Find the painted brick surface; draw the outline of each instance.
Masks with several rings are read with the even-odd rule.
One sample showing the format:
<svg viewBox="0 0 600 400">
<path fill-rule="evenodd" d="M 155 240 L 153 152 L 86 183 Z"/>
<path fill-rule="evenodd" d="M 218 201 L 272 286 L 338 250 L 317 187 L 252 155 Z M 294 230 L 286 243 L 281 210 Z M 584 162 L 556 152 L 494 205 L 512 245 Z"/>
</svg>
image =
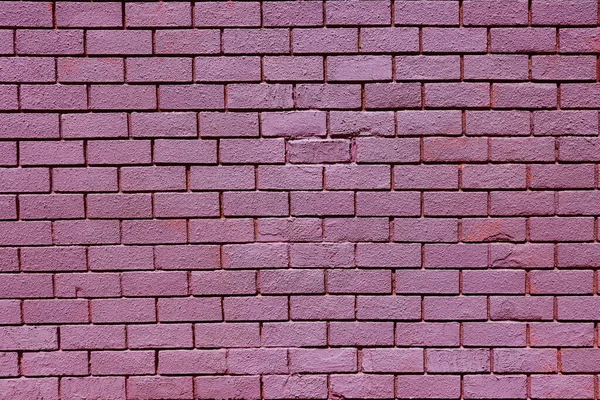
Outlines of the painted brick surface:
<svg viewBox="0 0 600 400">
<path fill-rule="evenodd" d="M 597 399 L 600 368 L 599 331 L 600 101 L 600 26 L 597 0 L 423 0 L 203 1 L 136 2 L 0 1 L 0 400 L 401 399 Z"/>
</svg>

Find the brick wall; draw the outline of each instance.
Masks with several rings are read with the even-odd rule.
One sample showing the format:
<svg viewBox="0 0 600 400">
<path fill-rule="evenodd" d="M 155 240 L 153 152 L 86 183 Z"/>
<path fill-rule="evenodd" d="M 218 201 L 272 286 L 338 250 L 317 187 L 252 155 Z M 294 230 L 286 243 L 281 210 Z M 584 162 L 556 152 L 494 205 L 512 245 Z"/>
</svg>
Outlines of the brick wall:
<svg viewBox="0 0 600 400">
<path fill-rule="evenodd" d="M 239 399 L 483 399 L 598 399 L 600 299 L 597 295 L 600 260 L 598 217 L 600 213 L 598 111 L 600 107 L 598 2 L 594 0 L 390 0 L 382 1 L 0 2 L 0 400 Z"/>
</svg>

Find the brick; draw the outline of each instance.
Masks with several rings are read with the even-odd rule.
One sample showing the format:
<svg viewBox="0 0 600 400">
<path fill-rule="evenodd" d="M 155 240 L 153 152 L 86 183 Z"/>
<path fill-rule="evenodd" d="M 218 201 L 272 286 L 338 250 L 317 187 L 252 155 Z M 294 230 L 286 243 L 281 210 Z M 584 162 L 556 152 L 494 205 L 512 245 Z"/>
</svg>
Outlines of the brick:
<svg viewBox="0 0 600 400">
<path fill-rule="evenodd" d="M 265 296 L 263 297 L 226 297 L 224 300 L 224 313 L 226 321 L 248 321 L 252 320 L 259 321 L 267 321 L 288 320 L 288 299 L 284 296 Z"/>
<path fill-rule="evenodd" d="M 3 379 L 0 383 L 0 389 L 3 395 L 7 398 L 13 398 L 18 399 L 20 396 L 22 399 L 40 397 L 38 398 L 58 399 L 58 378 L 42 378 L 26 379 L 21 378 L 17 379 Z"/>
<path fill-rule="evenodd" d="M 492 103 L 494 108 L 555 108 L 557 104 L 557 88 L 554 84 L 531 83 L 499 83 L 492 86 Z"/>
<path fill-rule="evenodd" d="M 550 347 L 554 346 L 569 347 L 591 346 L 593 342 L 594 331 L 593 324 L 589 323 L 568 323 L 546 322 L 544 323 L 534 323 L 530 325 L 530 338 L 531 346 L 536 347 Z"/>
<path fill-rule="evenodd" d="M 367 28 L 361 29 L 361 51 L 370 53 L 409 52 L 417 52 L 419 48 L 418 30 L 414 28 L 389 28 Z"/>
<path fill-rule="evenodd" d="M 57 328 L 49 326 L 20 326 L 16 327 L 0 327 L 0 336 L 2 340 L 0 347 L 1 351 L 12 350 L 58 350 Z"/>
<path fill-rule="evenodd" d="M 61 115 L 62 131 L 63 138 L 100 138 L 127 137 L 127 118 L 125 113 L 101 113 L 96 114 L 65 114 Z"/>
<path fill-rule="evenodd" d="M 18 362 L 17 353 L 11 353 L 5 352 L 7 353 L 0 353 L 0 371 L 2 371 L 3 376 L 10 377 L 19 375 L 18 366 Z"/>
<path fill-rule="evenodd" d="M 144 110 L 156 108 L 157 103 L 155 86 L 145 85 L 92 85 L 90 88 L 89 103 L 91 109 L 104 110 L 118 110 L 122 109 L 133 110 Z"/>
<path fill-rule="evenodd" d="M 86 352 L 74 352 L 76 351 L 64 352 L 58 352 L 32 353 L 24 353 L 22 361 L 22 372 L 24 376 L 41 376 L 88 375 L 88 356 Z"/>
<path fill-rule="evenodd" d="M 326 322 L 285 322 L 283 323 L 264 323 L 263 328 L 262 345 L 269 347 L 294 346 L 321 346 L 326 345 L 327 341 L 326 328 Z"/>
<path fill-rule="evenodd" d="M 394 167 L 394 188 L 399 189 L 447 189 L 458 188 L 458 169 L 456 166 L 434 165 L 405 165 Z"/>
<path fill-rule="evenodd" d="M 413 80 L 423 81 L 436 80 L 458 80 L 460 77 L 460 56 L 449 56 L 445 55 L 441 56 L 430 56 L 416 55 L 414 56 L 395 56 L 395 75 L 397 79 L 414 81 Z M 443 6 L 451 2 L 437 3 L 430 3 L 426 1 L 407 1 L 398 4 L 410 6 L 412 4 L 433 4 L 436 6 L 439 4 Z M 429 111 L 428 113 L 434 115 L 436 112 Z M 402 114 L 409 114 L 403 110 Z"/>
<path fill-rule="evenodd" d="M 393 324 L 390 322 L 331 322 L 329 325 L 329 339 L 330 345 L 337 346 L 390 346 L 393 342 Z"/>
<path fill-rule="evenodd" d="M 125 23 L 127 27 L 172 27 L 174 26 L 187 27 L 191 26 L 191 6 L 184 3 L 150 4 L 137 3 L 125 4 Z"/>
<path fill-rule="evenodd" d="M 87 210 L 89 218 L 130 218 L 148 217 L 152 216 L 151 194 L 90 194 L 87 198 Z"/>
<path fill-rule="evenodd" d="M 124 399 L 126 395 L 125 381 L 125 377 L 66 377 L 61 379 L 61 392 L 65 397 L 80 398 L 86 398 L 92 400 L 98 400 L 104 397 L 112 399 Z"/>
<path fill-rule="evenodd" d="M 18 109 L 18 100 L 17 85 L 0 85 L 0 98 L 2 101 L 2 105 L 0 105 L 0 109 L 5 110 L 14 110 Z M 8 144 L 4 144 L 5 146 Z"/>
<path fill-rule="evenodd" d="M 425 1 L 403 1 L 395 4 L 395 23 L 399 25 L 414 25 L 419 26 L 423 25 L 430 26 L 457 26 L 459 23 L 459 6 L 457 1 L 451 1 L 436 3 L 432 3 Z"/>
<path fill-rule="evenodd" d="M 161 167 L 125 167 L 121 169 L 121 186 L 122 190 L 132 192 L 137 191 L 181 190 L 185 188 L 186 184 L 185 171 L 185 167 L 167 166 Z"/>
<path fill-rule="evenodd" d="M 428 372 L 436 372 L 450 373 L 465 372 L 474 373 L 489 372 L 490 368 L 489 351 L 485 349 L 432 349 L 427 351 L 427 368 Z"/>
<path fill-rule="evenodd" d="M 366 89 L 366 94 L 365 101 L 367 109 L 393 108 L 418 108 L 421 104 L 421 89 L 420 85 L 409 83 L 375 83 L 365 85 Z"/>
<path fill-rule="evenodd" d="M 226 368 L 226 352 L 222 350 L 169 350 L 159 352 L 159 372 L 162 374 L 197 374 L 216 373 L 221 374 L 225 372 Z"/>
<path fill-rule="evenodd" d="M 54 240 L 56 244 L 115 244 L 120 242 L 120 231 L 119 222 L 115 220 L 74 220 L 72 221 L 58 221 L 54 222 Z"/>
<path fill-rule="evenodd" d="M 21 165 L 75 165 L 84 163 L 83 146 L 83 142 L 79 141 L 60 142 L 58 141 L 39 141 L 35 142 L 21 142 L 19 148 L 19 156 Z"/>
<path fill-rule="evenodd" d="M 48 245 L 52 243 L 52 238 L 50 222 L 42 221 L 2 221 L 0 224 L 0 245 L 4 246 L 27 245 Z"/>
<path fill-rule="evenodd" d="M 557 261 L 559 267 L 581 267 L 596 266 L 598 262 L 596 257 L 600 248 L 594 244 L 559 244 L 558 247 Z"/>
<path fill-rule="evenodd" d="M 482 320 L 487 319 L 487 310 L 486 297 L 482 296 L 452 297 L 436 297 L 430 296 L 424 298 L 423 313 L 425 321 L 437 320 L 442 321 Z M 454 371 L 442 368 L 438 372 L 452 372 Z"/>
<path fill-rule="evenodd" d="M 104 3 L 94 4 L 59 2 L 56 6 L 56 24 L 60 27 L 122 27 L 122 8 L 117 4 Z"/>
<path fill-rule="evenodd" d="M 228 367 L 230 373 L 237 374 L 267 374 L 288 373 L 287 357 L 287 350 L 283 349 L 233 349 L 228 351 Z"/>
<path fill-rule="evenodd" d="M 212 399 L 217 397 L 258 399 L 261 395 L 261 385 L 259 376 L 200 376 L 194 378 L 196 383 L 196 395 L 200 399 Z"/>
<path fill-rule="evenodd" d="M 490 106 L 490 95 L 489 84 L 485 83 L 425 83 L 425 106 L 438 107 L 463 107 L 467 108 L 486 107 Z"/>
<path fill-rule="evenodd" d="M 197 295 L 220 295 L 243 294 L 256 294 L 256 272 L 247 270 L 234 271 L 228 270 L 217 270 L 215 271 L 201 271 L 194 272 L 191 276 L 191 293 Z"/>
<path fill-rule="evenodd" d="M 423 372 L 423 352 L 419 349 L 364 349 L 362 352 L 362 366 L 365 372 Z"/>
<path fill-rule="evenodd" d="M 119 275 L 110 273 L 99 274 L 79 273 L 65 274 L 57 275 L 55 279 L 55 296 L 60 297 L 106 297 L 121 296 L 121 291 Z"/>
<path fill-rule="evenodd" d="M 201 2 L 195 5 L 195 19 L 194 23 L 196 27 L 210 27 L 233 26 L 259 26 L 261 17 L 260 14 L 260 3 L 256 2 L 249 2 L 237 3 L 230 5 L 217 2 Z"/>
<path fill-rule="evenodd" d="M 357 28 L 349 28 L 305 29 L 299 28 L 294 30 L 292 46 L 294 53 L 300 54 L 315 53 L 353 53 L 358 52 L 358 42 L 359 36 Z"/>
<path fill-rule="evenodd" d="M 292 319 L 297 320 L 318 320 L 325 319 L 330 320 L 353 319 L 355 312 L 355 300 L 354 296 L 291 296 L 291 306 L 290 310 Z"/>
<path fill-rule="evenodd" d="M 291 192 L 291 211 L 293 216 L 316 216 L 339 215 L 352 215 L 354 212 L 354 195 L 352 192 L 332 191 L 324 192 Z"/>
<path fill-rule="evenodd" d="M 356 258 L 357 266 L 362 267 L 394 267 L 407 268 L 420 266 L 421 262 L 421 246 L 417 244 L 403 244 L 381 243 L 359 243 L 356 247 Z M 328 228 L 326 223 L 325 229 L 327 233 Z M 365 218 L 365 222 L 370 220 Z M 385 227 L 388 227 L 386 223 Z"/>
<path fill-rule="evenodd" d="M 539 111 L 534 113 L 534 135 L 596 135 L 598 131 L 598 123 L 597 112 L 593 111 Z"/>
<path fill-rule="evenodd" d="M 559 192 L 557 212 L 563 215 L 596 215 L 599 206 L 597 194 L 595 191 L 565 191 Z"/>
<path fill-rule="evenodd" d="M 104 271 L 111 270 L 142 270 L 153 269 L 154 265 L 153 256 L 153 252 L 151 247 L 137 246 L 94 246 L 88 250 L 88 256 L 89 268 L 92 270 Z"/>
<path fill-rule="evenodd" d="M 544 297 L 540 296 L 523 297 L 507 296 L 490 297 L 490 317 L 494 320 L 515 320 L 519 321 L 536 320 L 553 320 L 553 298 L 548 296 Z"/>
<path fill-rule="evenodd" d="M 231 323 L 209 323 L 197 324 L 195 327 L 196 341 L 195 339 L 196 347 L 202 348 L 207 347 L 213 347 L 217 345 L 220 347 L 254 347 L 260 345 L 259 327 L 259 323 Z"/>
<path fill-rule="evenodd" d="M 23 248 L 21 251 L 21 259 L 22 269 L 26 271 L 77 271 L 86 270 L 86 257 L 85 248 L 81 247 L 55 247 L 49 248 L 33 247 L 31 248 Z"/>
<path fill-rule="evenodd" d="M 357 109 L 361 107 L 361 89 L 360 85 L 354 84 L 299 84 L 296 88 L 296 106 L 300 109 L 314 108 L 327 109 L 335 108 L 348 109 Z"/>
<path fill-rule="evenodd" d="M 420 215 L 420 194 L 416 192 L 394 192 L 390 193 L 372 192 L 358 192 L 356 195 L 356 212 L 357 216 L 416 216 Z"/>
<path fill-rule="evenodd" d="M 93 55 L 143 55 L 152 53 L 152 35 L 150 30 L 91 30 L 87 33 L 86 40 L 88 54 Z"/>
<path fill-rule="evenodd" d="M 0 54 L 5 54 L 10 55 L 14 53 L 15 49 L 14 50 L 15 45 L 13 39 L 13 31 L 8 29 L 2 29 L 4 30 L 0 30 L 0 37 L 2 40 L 2 45 L 0 45 Z"/>
<path fill-rule="evenodd" d="M 22 85 L 20 95 L 21 107 L 26 110 L 82 110 L 87 108 L 86 90 L 85 86 L 79 85 Z"/>
<path fill-rule="evenodd" d="M 17 213 L 16 196 L 0 196 L 0 217 L 3 219 L 16 219 Z"/>
<path fill-rule="evenodd" d="M 38 195 L 21 195 L 19 198 L 19 211 L 22 219 L 60 219 L 83 218 L 84 214 L 84 200 L 82 194 L 59 194 L 49 195 L 42 194 Z"/>
<path fill-rule="evenodd" d="M 283 26 L 287 27 L 292 26 L 320 26 L 323 21 L 323 8 L 321 4 L 317 3 L 299 3 L 292 1 L 267 1 L 262 4 L 263 10 L 263 22 L 265 26 Z"/>
<path fill-rule="evenodd" d="M 459 398 L 460 394 L 461 381 L 459 376 L 445 375 L 425 375 L 421 376 L 411 375 L 402 375 L 397 377 L 396 382 L 396 392 L 399 397 L 422 398 L 424 399 L 441 397 L 454 399 Z"/>
<path fill-rule="evenodd" d="M 529 135 L 531 131 L 530 124 L 530 113 L 525 111 L 468 111 L 466 115 L 466 135 L 473 135 L 512 136 L 522 136 Z"/>
<path fill-rule="evenodd" d="M 261 118 L 261 126 L 263 136 L 285 136 L 289 137 L 324 136 L 326 133 L 326 113 L 317 111 L 299 111 L 295 112 L 271 113 L 262 113 Z"/>
<path fill-rule="evenodd" d="M 226 192 L 223 196 L 223 207 L 225 216 L 235 216 L 239 217 L 246 216 L 287 216 L 289 213 L 288 197 L 286 193 L 280 192 L 274 192 L 259 191 L 255 192 Z"/>
<path fill-rule="evenodd" d="M 65 325 L 60 327 L 60 332 L 61 336 L 60 340 L 61 348 L 68 350 L 77 350 L 112 349 L 123 349 L 126 347 L 125 342 L 126 331 L 124 325 Z"/>
<path fill-rule="evenodd" d="M 289 53 L 290 49 L 289 31 L 285 29 L 272 28 L 274 29 L 225 29 L 223 32 L 223 50 L 225 54 L 272 54 Z"/>
<path fill-rule="evenodd" d="M 389 221 L 385 218 L 329 218 L 324 220 L 323 228 L 324 230 L 324 240 L 334 242 L 346 242 L 344 241 L 357 242 L 384 241 L 389 238 Z"/>
<path fill-rule="evenodd" d="M 484 322 L 473 322 L 463 324 L 463 342 L 465 346 L 494 347 L 492 346 L 513 347 L 521 347 L 525 345 L 526 339 L 526 327 L 524 323 Z"/>
<path fill-rule="evenodd" d="M 267 270 L 261 271 L 259 276 L 261 293 L 268 294 L 312 294 L 325 292 L 324 275 L 322 271 L 309 269 L 295 269 L 293 270 Z"/>
<path fill-rule="evenodd" d="M 553 193 L 546 191 L 527 192 L 505 191 L 499 192 L 491 192 L 490 203 L 490 211 L 491 215 L 518 215 L 522 216 L 537 215 L 550 215 L 554 213 L 554 197 Z"/>
<path fill-rule="evenodd" d="M 513 373 L 532 372 L 557 372 L 557 355 L 556 350 L 552 349 L 494 349 L 494 371 L 499 372 Z"/>
<path fill-rule="evenodd" d="M 184 322 L 207 321 L 218 321 L 222 319 L 221 303 L 219 298 L 193 298 L 188 297 L 184 298 L 164 298 L 158 299 L 157 309 L 158 311 L 158 320 L 162 322 Z"/>
<path fill-rule="evenodd" d="M 297 375 L 292 377 L 281 375 L 271 375 L 263 378 L 265 396 L 278 399 L 289 398 L 300 396 L 316 398 L 326 397 L 328 392 L 327 385 L 327 376 L 324 375 L 304 376 Z"/>
<path fill-rule="evenodd" d="M 564 28 L 559 30 L 560 40 L 560 53 L 596 53 L 598 48 L 598 41 L 600 40 L 598 28 Z"/>
<path fill-rule="evenodd" d="M 350 141 L 343 139 L 301 139 L 287 142 L 287 153 L 290 163 L 327 163 L 348 162 L 351 160 L 350 145 Z"/>
<path fill-rule="evenodd" d="M 199 219 L 190 221 L 190 242 L 214 243 L 223 242 L 229 243 L 250 242 L 254 240 L 254 228 L 252 219 L 242 218 L 231 218 L 227 219 Z"/>
<path fill-rule="evenodd" d="M 133 325 L 127 327 L 128 346 L 133 349 L 138 348 L 191 348 L 193 339 L 192 324 L 162 324 L 160 325 Z"/>
<path fill-rule="evenodd" d="M 2 4 L 0 8 L 0 24 L 4 26 L 13 27 L 52 27 L 52 9 L 49 3 L 39 2 L 29 2 L 7 1 Z"/>
<path fill-rule="evenodd" d="M 159 87 L 160 105 L 161 109 L 172 110 L 216 110 L 223 109 L 225 104 L 223 87 L 220 85 L 203 85 L 205 84 L 191 85 L 188 84 L 184 85 L 162 85 Z"/>
<path fill-rule="evenodd" d="M 332 25 L 352 25 L 356 24 L 369 25 L 389 24 L 391 13 L 390 4 L 386 1 L 374 1 L 370 3 L 332 3 L 326 4 L 326 16 L 327 24 Z"/>
<path fill-rule="evenodd" d="M 530 170 L 529 183 L 532 188 L 545 188 L 549 189 L 560 188 L 592 188 L 594 185 L 593 180 L 594 170 L 593 165 L 588 164 L 568 165 L 556 164 L 558 165 L 532 165 Z"/>
<path fill-rule="evenodd" d="M 154 197 L 155 217 L 162 217 L 179 218 L 186 217 L 200 217 L 219 216 L 219 198 L 217 193 L 156 193 Z"/>
<path fill-rule="evenodd" d="M 530 277 L 531 293 L 536 294 L 592 294 L 593 290 L 593 276 L 592 271 L 560 271 L 560 278 L 557 271 L 532 271 Z"/>
<path fill-rule="evenodd" d="M 485 52 L 487 47 L 487 37 L 485 28 L 423 28 L 423 51 L 427 53 L 435 52 L 436 53 L 464 53 Z"/>
<path fill-rule="evenodd" d="M 154 57 L 148 58 L 144 57 L 126 58 L 127 82 L 190 82 L 192 79 L 192 59 L 179 57 Z"/>
<path fill-rule="evenodd" d="M 159 246 L 155 247 L 155 261 L 157 269 L 211 269 L 219 266 L 220 260 L 219 250 L 218 246 L 213 245 L 193 246 L 181 245 L 177 246 L 169 245 L 164 246 Z"/>
<path fill-rule="evenodd" d="M 401 346 L 453 346 L 455 347 L 459 345 L 459 338 L 460 324 L 456 322 L 433 323 L 427 322 L 406 322 L 397 327 L 396 336 L 396 345 Z"/>
<path fill-rule="evenodd" d="M 27 83 L 25 82 L 38 83 L 47 83 L 54 82 L 55 68 L 52 57 L 0 57 L 0 66 L 2 69 L 0 72 L 0 80 L 4 82 Z"/>
<path fill-rule="evenodd" d="M 59 300 L 54 299 L 50 300 L 28 300 L 23 303 L 23 319 L 25 323 L 41 324 L 46 323 L 52 323 L 56 324 L 65 323 L 84 323 L 89 321 L 88 301 L 81 299 L 71 300 Z"/>
<path fill-rule="evenodd" d="M 94 375 L 118 375 L 122 374 L 133 375 L 146 375 L 154 372 L 155 368 L 154 352 L 150 351 L 93 351 L 90 356 L 91 362 L 91 373 Z"/>
<path fill-rule="evenodd" d="M 335 166 L 325 166 L 325 181 L 326 189 L 340 190 L 365 189 L 386 189 L 390 187 L 391 171 L 389 166 L 381 165 L 335 165 Z"/>
<path fill-rule="evenodd" d="M 357 319 L 362 320 L 415 320 L 420 318 L 421 314 L 421 299 L 417 296 L 406 297 L 394 296 L 357 296 Z"/>
<path fill-rule="evenodd" d="M 530 230 L 531 240 L 535 242 L 546 241 L 592 241 L 594 238 L 594 222 L 593 218 L 587 217 L 562 217 L 550 218 L 536 217 L 530 219 Z"/>
<path fill-rule="evenodd" d="M 127 387 L 129 396 L 138 399 L 148 399 L 159 396 L 164 398 L 181 399 L 189 398 L 193 393 L 193 377 L 188 377 L 139 376 L 128 379 Z"/>
<path fill-rule="evenodd" d="M 82 30 L 57 30 L 19 29 L 16 33 L 16 51 L 20 54 L 28 54 L 65 55 L 69 54 L 74 55 L 81 55 L 84 51 L 84 36 Z M 48 45 L 52 42 L 52 46 Z"/>
<path fill-rule="evenodd" d="M 464 78 L 471 80 L 526 80 L 528 77 L 528 57 L 525 55 L 470 55 L 464 57 Z M 469 0 L 466 4 L 483 4 L 482 2 L 475 0 Z"/>
<path fill-rule="evenodd" d="M 396 293 L 403 294 L 458 294 L 459 290 L 459 275 L 458 271 L 422 270 L 401 270 L 396 272 L 395 278 L 396 280 Z"/>
<path fill-rule="evenodd" d="M 119 82 L 124 82 L 124 64 L 122 59 L 116 58 L 59 58 L 57 62 L 58 82 L 76 83 Z"/>
<path fill-rule="evenodd" d="M 478 398 L 483 396 L 491 398 L 517 398 L 524 399 L 527 395 L 527 377 L 522 375 L 510 376 L 476 376 L 475 375 L 465 377 L 464 386 L 465 398 L 469 399 Z"/>
<path fill-rule="evenodd" d="M 321 221 L 316 218 L 266 218 L 258 221 L 257 232 L 257 241 L 263 242 L 284 241 L 315 241 L 322 237 L 322 230 Z"/>
<path fill-rule="evenodd" d="M 165 29 L 156 30 L 155 37 L 155 52 L 158 54 L 187 54 L 191 55 L 200 54 L 218 54 L 220 51 L 220 36 L 218 30 L 209 30 Z"/>
<path fill-rule="evenodd" d="M 195 60 L 195 80 L 199 82 L 253 82 L 260 81 L 261 77 L 261 68 L 260 57 L 256 56 L 240 56 L 238 57 L 197 57 Z"/>
<path fill-rule="evenodd" d="M 87 160 L 89 165 L 112 165 L 116 164 L 123 165 L 148 164 L 151 163 L 151 141 L 135 141 L 129 140 L 125 141 L 119 140 L 105 140 L 101 141 L 87 141 Z"/>
<path fill-rule="evenodd" d="M 536 399 L 569 398 L 593 398 L 593 377 L 582 375 L 564 375 L 560 376 L 545 375 L 531 376 L 531 396 Z"/>
<path fill-rule="evenodd" d="M 334 112 L 330 112 L 330 134 L 337 136 L 359 136 L 363 135 L 372 136 L 394 136 L 395 127 L 394 126 L 394 116 L 392 112 L 364 112 L 344 111 Z"/>
<path fill-rule="evenodd" d="M 303 349 L 295 348 L 290 350 L 289 356 L 290 358 L 290 372 L 295 373 L 315 372 L 319 373 L 334 372 L 355 372 L 357 369 L 357 353 L 356 349 L 347 348 L 331 349 Z"/>
<path fill-rule="evenodd" d="M 596 349 L 564 349 L 562 353 L 562 367 L 564 372 L 596 372 L 598 368 L 598 358 L 600 355 Z"/>
<path fill-rule="evenodd" d="M 458 242 L 458 227 L 456 219 L 448 218 L 437 218 L 434 220 L 427 218 L 394 218 L 393 240 L 401 242 Z"/>
<path fill-rule="evenodd" d="M 228 86 L 228 107 L 232 109 L 287 109 L 292 108 L 293 104 L 292 93 L 292 86 L 287 84 L 233 84 Z"/>
<path fill-rule="evenodd" d="M 391 275 L 391 271 L 385 270 L 378 270 L 340 269 L 336 270 L 328 271 L 327 276 L 327 290 L 329 293 L 344 294 L 354 293 L 369 294 L 371 293 L 376 294 L 391 293 L 391 286 L 392 282 Z"/>
<path fill-rule="evenodd" d="M 532 24 L 537 25 L 557 24 L 560 25 L 583 25 L 596 24 L 596 18 L 593 18 L 593 15 L 597 14 L 598 7 L 597 2 L 589 0 L 580 1 L 564 0 L 557 1 L 541 0 L 536 0 L 532 2 Z"/>
<path fill-rule="evenodd" d="M 462 187 L 468 189 L 524 189 L 526 185 L 526 169 L 525 165 L 519 164 L 507 164 L 505 165 L 467 165 L 463 168 L 462 181 Z"/>
<path fill-rule="evenodd" d="M 129 298 L 127 299 L 102 299 L 92 300 L 92 322 L 97 323 L 120 323 L 143 322 L 156 322 L 156 313 L 155 300 L 147 298 Z"/>
<path fill-rule="evenodd" d="M 327 58 L 327 78 L 331 81 L 365 81 L 388 80 L 392 78 L 392 60 L 391 56 L 370 56 L 362 55 L 360 56 L 331 56 Z"/>
<path fill-rule="evenodd" d="M 215 113 L 203 112 L 199 114 L 199 129 L 201 137 L 236 137 L 259 136 L 259 127 L 258 118 L 256 113 Z"/>
<path fill-rule="evenodd" d="M 433 192 L 424 194 L 424 212 L 426 216 L 451 216 L 455 215 L 466 216 L 485 216 L 487 213 L 487 194 L 480 192 Z"/>
<path fill-rule="evenodd" d="M 193 190 L 242 190 L 255 189 L 255 174 L 253 166 L 192 166 L 190 170 L 190 188 Z"/>
<path fill-rule="evenodd" d="M 577 81 L 594 80 L 596 76 L 596 61 L 594 56 L 574 56 L 542 55 L 532 56 L 532 77 L 537 80 L 544 81 L 579 80 Z"/>
<path fill-rule="evenodd" d="M 528 5 L 526 1 L 522 0 L 512 0 L 508 2 L 496 1 L 484 2 L 473 0 L 469 0 L 463 6 L 463 21 L 466 26 L 505 25 L 527 25 Z"/>
<path fill-rule="evenodd" d="M 513 52 L 517 53 L 540 52 L 554 52 L 556 49 L 556 30 L 553 28 L 517 28 L 510 27 L 506 28 L 491 28 L 491 48 L 493 52 Z"/>
<path fill-rule="evenodd" d="M 525 294 L 526 276 L 525 271 L 511 270 L 489 270 L 487 271 L 464 271 L 462 278 L 462 292 L 465 294 Z"/>
<path fill-rule="evenodd" d="M 494 161 L 507 162 L 511 161 L 516 162 L 531 162 L 540 161 L 553 162 L 555 159 L 555 140 L 552 138 L 529 138 L 491 138 L 490 143 L 490 161 Z"/>
</svg>

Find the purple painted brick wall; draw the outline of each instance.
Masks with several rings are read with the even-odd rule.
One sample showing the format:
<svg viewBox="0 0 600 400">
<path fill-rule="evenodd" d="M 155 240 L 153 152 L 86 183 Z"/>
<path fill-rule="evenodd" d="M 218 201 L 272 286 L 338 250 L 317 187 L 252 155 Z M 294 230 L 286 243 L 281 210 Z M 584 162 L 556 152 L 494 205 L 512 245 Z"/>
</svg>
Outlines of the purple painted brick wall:
<svg viewBox="0 0 600 400">
<path fill-rule="evenodd" d="M 315 1 L 0 2 L 0 400 L 403 399 L 597 399 L 600 352 L 598 348 L 600 241 L 600 149 L 598 112 L 600 108 L 600 31 L 597 0 L 319 0 Z"/>
</svg>

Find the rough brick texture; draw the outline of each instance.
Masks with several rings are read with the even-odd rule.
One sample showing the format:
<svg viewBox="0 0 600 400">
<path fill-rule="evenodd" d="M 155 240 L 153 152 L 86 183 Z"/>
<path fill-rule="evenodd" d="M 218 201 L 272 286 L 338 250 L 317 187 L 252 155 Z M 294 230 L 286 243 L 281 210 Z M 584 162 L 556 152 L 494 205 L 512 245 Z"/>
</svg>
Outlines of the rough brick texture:
<svg viewBox="0 0 600 400">
<path fill-rule="evenodd" d="M 598 0 L 294 0 L 202 1 L 0 1 L 0 400 L 423 399 L 599 399 L 599 338 L 600 198 L 600 28 Z"/>
</svg>

